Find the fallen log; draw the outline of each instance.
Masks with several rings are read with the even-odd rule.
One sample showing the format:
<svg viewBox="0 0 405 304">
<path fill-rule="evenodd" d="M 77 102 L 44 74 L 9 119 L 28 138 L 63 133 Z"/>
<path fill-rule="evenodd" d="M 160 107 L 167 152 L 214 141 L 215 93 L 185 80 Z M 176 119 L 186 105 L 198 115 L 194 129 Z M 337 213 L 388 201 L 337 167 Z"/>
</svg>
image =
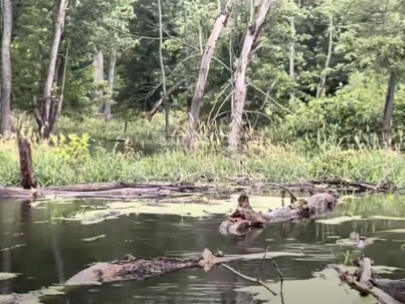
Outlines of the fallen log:
<svg viewBox="0 0 405 304">
<path fill-rule="evenodd" d="M 340 270 L 337 266 L 331 266 L 338 274 L 342 284 L 346 284 L 351 288 L 359 292 L 361 296 L 371 295 L 381 303 L 388 303 L 380 297 L 372 288 L 378 288 L 395 300 L 401 303 L 405 303 L 405 280 L 389 280 L 376 278 L 372 269 L 373 261 L 363 254 L 359 259 L 352 261 L 353 264 L 360 268 L 353 274 L 349 274 L 348 271 L 344 272 Z"/>
<path fill-rule="evenodd" d="M 251 257 L 251 255 L 234 255 L 224 256 L 222 252 L 214 252 L 209 249 L 205 249 L 200 257 L 187 259 L 167 258 L 163 257 L 152 259 L 138 259 L 128 254 L 122 260 L 110 262 L 96 263 L 81 271 L 68 279 L 64 285 L 59 285 L 32 291 L 24 294 L 19 294 L 15 293 L 4 295 L 0 295 L 0 304 L 38 303 L 47 300 L 52 297 L 62 295 L 84 285 L 98 285 L 103 283 L 120 281 L 137 280 L 143 280 L 184 269 L 201 268 L 208 272 L 214 265 L 221 265 L 246 280 L 258 283 L 271 291 L 273 295 L 277 295 L 264 282 L 253 279 L 238 272 L 223 263 L 242 259 L 261 259 L 272 258 L 280 255 L 280 252 L 274 252 L 272 257 L 267 249 L 262 258 L 260 257 Z M 282 276 L 275 262 L 273 262 L 282 280 Z M 281 289 L 280 296 L 282 296 L 282 284 Z"/>
<path fill-rule="evenodd" d="M 24 200 L 32 200 L 39 197 L 48 199 L 75 198 L 79 199 L 84 198 L 93 198 L 116 199 L 124 200 L 125 199 L 137 199 L 156 198 L 180 195 L 191 195 L 197 193 L 205 193 L 214 191 L 213 187 L 202 186 L 182 185 L 169 184 L 165 185 L 149 184 L 136 184 L 114 183 L 98 183 L 94 184 L 86 184 L 58 187 L 37 188 L 35 191 L 12 187 L 8 188 L 0 188 L 0 198 L 10 198 Z"/>
<path fill-rule="evenodd" d="M 248 197 L 245 195 L 241 195 L 238 200 L 238 204 L 236 210 L 226 219 L 220 225 L 219 230 L 221 234 L 243 235 L 253 228 L 262 228 L 267 225 L 279 222 L 290 221 L 300 221 L 316 217 L 324 216 L 329 212 L 333 211 L 338 202 L 338 196 L 330 193 L 318 193 L 309 197 L 301 199 L 294 203 L 270 212 L 266 214 L 255 212 L 250 205 Z"/>
<path fill-rule="evenodd" d="M 207 271 L 210 270 L 213 265 L 231 260 L 233 259 L 222 257 L 222 254 L 215 253 L 208 249 L 205 249 L 200 258 L 183 259 L 171 258 L 165 258 L 161 257 L 154 259 L 138 259 L 130 255 L 126 255 L 124 260 L 109 262 L 96 263 L 78 273 L 66 281 L 65 285 L 79 285 L 92 283 L 99 283 L 129 280 L 142 280 L 161 275 L 171 272 L 183 269 L 196 268 L 203 268 Z"/>
<path fill-rule="evenodd" d="M 348 181 L 340 179 L 326 179 L 324 180 L 310 180 L 305 182 L 299 183 L 286 183 L 281 185 L 287 188 L 293 192 L 308 192 L 312 194 L 327 191 L 334 190 L 341 193 L 353 192 L 358 194 L 363 193 L 391 193 L 396 191 L 399 189 L 391 182 L 387 182 L 381 181 L 376 184 L 368 182 L 364 182 Z"/>
<path fill-rule="evenodd" d="M 92 265 L 76 274 L 66 281 L 65 286 L 78 285 L 98 284 L 108 282 L 131 280 L 144 280 L 153 277 L 163 275 L 167 273 L 184 269 L 201 268 L 208 272 L 213 266 L 247 258 L 252 259 L 250 255 L 233 255 L 225 256 L 221 251 L 215 252 L 206 248 L 203 252 L 200 257 L 183 259 L 160 257 L 151 259 L 137 258 L 127 254 L 123 260 L 108 262 L 100 262 Z M 262 257 L 254 257 L 253 259 L 262 259 L 271 258 L 279 255 L 279 253 L 273 253 L 273 256 L 266 251 Z"/>
</svg>

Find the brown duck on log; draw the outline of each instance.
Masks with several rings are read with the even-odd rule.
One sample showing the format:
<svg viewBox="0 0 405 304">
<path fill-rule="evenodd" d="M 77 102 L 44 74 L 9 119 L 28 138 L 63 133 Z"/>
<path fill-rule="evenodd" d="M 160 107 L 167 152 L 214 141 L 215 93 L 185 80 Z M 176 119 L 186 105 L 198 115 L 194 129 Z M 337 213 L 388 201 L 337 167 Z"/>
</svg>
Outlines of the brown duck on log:
<svg viewBox="0 0 405 304">
<path fill-rule="evenodd" d="M 234 213 L 221 223 L 219 230 L 221 234 L 243 234 L 252 228 L 260 228 L 270 224 L 279 222 L 300 220 L 322 216 L 334 210 L 335 207 L 338 202 L 338 196 L 327 192 L 322 193 L 318 193 L 304 199 L 301 199 L 290 205 L 264 214 L 254 211 L 250 205 L 248 196 L 243 194 L 239 197 L 237 207 Z"/>
<path fill-rule="evenodd" d="M 200 258 L 180 259 L 172 258 L 140 259 L 128 255 L 122 260 L 111 262 L 105 262 L 97 263 L 81 271 L 69 279 L 65 284 L 68 285 L 77 285 L 118 281 L 131 280 L 143 280 L 151 277 L 158 276 L 171 272 L 183 269 L 198 268 L 204 268 L 207 272 L 213 265 L 227 262 L 233 260 L 238 259 L 238 257 L 225 257 L 220 253 L 215 253 L 209 249 L 205 249 Z"/>
</svg>

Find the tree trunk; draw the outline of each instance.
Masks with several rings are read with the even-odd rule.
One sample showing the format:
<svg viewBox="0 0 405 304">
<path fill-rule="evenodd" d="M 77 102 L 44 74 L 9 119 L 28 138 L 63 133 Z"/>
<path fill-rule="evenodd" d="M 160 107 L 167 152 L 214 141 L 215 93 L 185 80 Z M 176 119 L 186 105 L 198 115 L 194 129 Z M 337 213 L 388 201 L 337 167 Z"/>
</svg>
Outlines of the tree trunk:
<svg viewBox="0 0 405 304">
<path fill-rule="evenodd" d="M 199 120 L 199 115 L 203 99 L 204 92 L 211 61 L 217 40 L 223 27 L 225 26 L 229 15 L 229 11 L 233 0 L 225 0 L 223 4 L 223 9 L 220 14 L 216 19 L 206 45 L 205 48 L 200 67 L 199 75 L 191 105 L 191 111 L 189 112 L 188 123 L 188 127 L 185 139 L 185 145 L 187 150 L 192 150 L 193 146 L 194 131 L 197 127 Z"/>
<path fill-rule="evenodd" d="M 185 51 L 184 62 L 185 82 L 186 92 L 187 90 L 186 104 L 187 112 L 191 112 L 191 108 L 192 96 L 190 88 L 190 80 L 191 70 L 189 58 L 190 54 L 189 34 L 188 25 L 187 27 L 188 14 L 187 10 L 184 10 L 184 24 L 186 24 L 185 28 L 184 37 L 184 43 Z"/>
<path fill-rule="evenodd" d="M 321 97 L 325 89 L 325 86 L 327 74 L 326 74 L 329 67 L 332 55 L 333 49 L 333 16 L 330 16 L 329 31 L 329 40 L 327 58 L 326 58 L 324 70 L 317 88 L 316 98 L 317 98 Z"/>
<path fill-rule="evenodd" d="M 115 49 L 111 51 L 110 58 L 108 76 L 108 84 L 111 101 L 113 100 L 114 82 L 115 71 L 116 61 L 116 51 Z M 104 117 L 106 120 L 110 119 L 111 115 L 111 103 L 106 103 L 104 109 Z"/>
<path fill-rule="evenodd" d="M 383 142 L 386 147 L 386 148 L 391 147 L 392 143 L 392 120 L 394 105 L 394 94 L 397 82 L 397 77 L 396 72 L 392 70 L 390 73 L 387 92 L 386 96 L 384 112 L 383 128 L 383 132 L 382 136 Z"/>
<path fill-rule="evenodd" d="M 291 42 L 290 46 L 289 65 L 289 74 L 291 81 L 295 81 L 295 46 L 296 36 L 295 23 L 295 18 L 293 15 L 290 20 Z M 296 98 L 293 90 L 290 94 L 290 101 L 292 101 Z"/>
<path fill-rule="evenodd" d="M 28 140 L 22 137 L 19 130 L 17 130 L 17 136 L 19 155 L 20 164 L 21 186 L 25 189 L 29 190 L 30 189 L 36 189 L 37 185 L 35 180 L 32 161 L 32 157 L 31 146 Z"/>
<path fill-rule="evenodd" d="M 98 53 L 94 55 L 93 64 L 95 72 L 94 77 L 94 83 L 97 85 L 103 82 L 104 80 L 104 58 L 103 54 L 100 50 Z M 94 102 L 99 104 L 99 113 L 104 113 L 104 110 L 105 106 L 103 100 L 103 90 L 97 89 L 94 94 L 94 98 L 93 100 Z"/>
<path fill-rule="evenodd" d="M 163 102 L 165 109 L 165 130 L 166 140 L 170 139 L 169 138 L 169 99 L 167 95 L 166 84 L 166 78 L 164 62 L 163 55 L 163 30 L 162 11 L 161 0 L 158 0 L 159 22 L 159 55 L 161 71 L 162 83 L 162 87 L 163 91 L 161 94 Z"/>
<path fill-rule="evenodd" d="M 247 68 L 251 53 L 260 36 L 265 21 L 270 9 L 272 2 L 271 0 L 263 0 L 255 19 L 255 21 L 250 25 L 245 37 L 235 76 L 234 104 L 232 108 L 232 115 L 228 140 L 228 147 L 231 152 L 237 152 L 240 141 L 240 136 L 243 112 L 247 90 L 245 80 Z"/>
<path fill-rule="evenodd" d="M 50 120 L 51 120 L 50 129 L 50 133 L 53 133 L 57 127 L 62 111 L 63 104 L 64 98 L 64 94 L 66 79 L 67 68 L 69 57 L 70 41 L 67 46 L 65 57 L 63 59 L 63 70 L 62 74 L 61 85 L 60 87 L 61 89 L 58 100 L 57 100 L 56 104 L 53 104 L 54 108 Z"/>
<path fill-rule="evenodd" d="M 11 130 L 10 119 L 11 121 L 11 92 L 12 88 L 11 59 L 10 48 L 12 29 L 12 0 L 1 0 L 1 4 L 3 25 L 2 39 L 1 54 L 1 118 L 1 125 L 0 132 L 4 135 Z"/>
<path fill-rule="evenodd" d="M 69 0 L 61 0 L 58 13 L 57 20 L 55 25 L 54 38 L 51 50 L 50 59 L 48 70 L 43 93 L 43 100 L 41 117 L 42 127 L 42 133 L 45 138 L 49 137 L 50 133 L 50 119 L 52 99 L 52 88 L 54 83 L 56 67 L 57 58 L 61 37 L 65 22 L 65 18 Z"/>
</svg>

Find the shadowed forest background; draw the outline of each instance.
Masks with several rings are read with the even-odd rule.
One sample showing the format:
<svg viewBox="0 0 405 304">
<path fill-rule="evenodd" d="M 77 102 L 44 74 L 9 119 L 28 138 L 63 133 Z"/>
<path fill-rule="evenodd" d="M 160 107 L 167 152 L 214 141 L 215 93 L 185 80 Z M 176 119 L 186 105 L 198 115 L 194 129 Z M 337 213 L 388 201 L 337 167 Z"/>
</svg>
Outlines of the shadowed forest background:
<svg viewBox="0 0 405 304">
<path fill-rule="evenodd" d="M 277 155 L 284 160 L 303 156 L 311 168 L 297 170 L 282 179 L 336 173 L 337 168 L 324 168 L 351 158 L 360 149 L 370 157 L 370 164 L 378 163 L 378 169 L 348 174 L 353 177 L 378 181 L 387 170 L 387 157 L 394 157 L 386 148 L 402 151 L 405 110 L 405 101 L 402 75 L 405 59 L 405 2 L 396 0 L 378 1 L 361 0 L 323 1 L 310 0 L 214 1 L 146 1 L 142 0 L 82 1 L 77 0 L 41 1 L 2 0 L 1 109 L 1 131 L 4 137 L 23 119 L 37 136 L 46 139 L 56 134 L 63 134 L 70 138 L 62 154 L 71 156 L 70 166 L 79 161 L 78 154 L 86 154 L 91 141 L 102 140 L 96 146 L 111 150 L 121 143 L 120 153 L 148 154 L 160 151 L 162 163 L 173 163 L 174 158 L 186 168 L 185 162 L 206 157 L 209 150 L 211 159 L 242 148 L 245 156 L 238 156 L 227 165 L 218 165 L 217 171 L 227 171 L 231 165 L 241 171 L 240 158 L 255 155 L 257 161 Z M 244 162 L 256 173 L 263 166 Z M 184 152 L 184 147 L 202 155 L 193 156 Z M 363 154 L 350 168 L 366 161 Z M 198 171 L 194 164 L 190 164 L 187 173 Z M 172 166 L 166 170 L 172 173 L 183 169 Z M 403 162 L 402 156 L 396 154 L 395 161 Z M 3 158 L 10 157 L 3 148 Z M 147 176 L 156 174 L 149 169 Z M 273 173 L 285 169 L 275 168 Z M 247 91 L 244 98 L 244 83 Z"/>
</svg>

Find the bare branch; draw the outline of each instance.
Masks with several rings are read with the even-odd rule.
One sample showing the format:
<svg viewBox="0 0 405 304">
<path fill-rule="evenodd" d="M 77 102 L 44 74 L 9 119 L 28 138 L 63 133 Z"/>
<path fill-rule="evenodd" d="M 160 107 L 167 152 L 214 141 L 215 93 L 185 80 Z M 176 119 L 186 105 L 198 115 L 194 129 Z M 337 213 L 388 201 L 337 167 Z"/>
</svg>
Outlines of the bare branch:
<svg viewBox="0 0 405 304">
<path fill-rule="evenodd" d="M 257 283 L 265 288 L 274 295 L 277 295 L 267 284 L 258 278 L 255 278 L 257 279 L 245 275 L 237 271 L 231 267 L 225 264 L 220 265 L 226 268 L 238 276 L 248 281 L 252 282 Z"/>
</svg>

